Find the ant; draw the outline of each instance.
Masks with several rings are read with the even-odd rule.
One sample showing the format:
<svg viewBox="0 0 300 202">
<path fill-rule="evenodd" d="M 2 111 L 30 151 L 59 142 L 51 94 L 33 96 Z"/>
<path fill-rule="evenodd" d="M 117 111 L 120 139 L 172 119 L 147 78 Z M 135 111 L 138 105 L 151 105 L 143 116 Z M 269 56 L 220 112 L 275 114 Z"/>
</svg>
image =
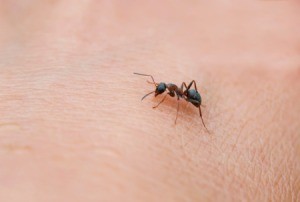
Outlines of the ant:
<svg viewBox="0 0 300 202">
<path fill-rule="evenodd" d="M 147 82 L 155 85 L 155 90 L 143 96 L 141 100 L 142 100 L 148 96 L 153 93 L 155 93 L 154 95 L 155 97 L 163 93 L 167 90 L 169 91 L 157 105 L 152 107 L 154 108 L 158 107 L 165 99 L 169 94 L 172 97 L 177 96 L 177 98 L 178 102 L 180 98 L 182 98 L 191 103 L 196 107 L 199 108 L 199 113 L 203 124 L 207 131 L 208 131 L 207 127 L 205 125 L 202 117 L 201 106 L 202 99 L 198 91 L 197 92 L 197 88 L 195 80 L 191 81 L 188 86 L 187 86 L 185 82 L 182 83 L 180 88 L 176 85 L 171 83 L 167 84 L 163 82 L 157 83 L 154 80 L 153 76 L 151 75 L 138 73 L 134 73 L 134 74 L 143 76 L 147 76 L 151 77 L 152 81 L 152 82 L 147 81 Z M 177 104 L 177 112 L 175 121 L 175 125 L 176 123 L 178 115 L 179 105 L 179 101 Z M 195 89 L 190 89 L 193 84 L 194 84 Z M 183 90 L 183 87 L 185 87 L 185 90 Z"/>
</svg>

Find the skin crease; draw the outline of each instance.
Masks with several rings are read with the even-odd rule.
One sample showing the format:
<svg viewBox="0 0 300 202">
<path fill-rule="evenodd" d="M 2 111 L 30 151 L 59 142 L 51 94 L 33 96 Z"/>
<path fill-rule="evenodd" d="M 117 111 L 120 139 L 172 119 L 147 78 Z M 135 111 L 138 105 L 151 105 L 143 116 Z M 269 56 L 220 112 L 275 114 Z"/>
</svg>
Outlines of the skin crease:
<svg viewBox="0 0 300 202">
<path fill-rule="evenodd" d="M 300 83 L 300 26 L 299 1 L 221 1 L 217 2 L 195 1 L 167 1 L 157 3 L 145 1 L 82 1 L 33 1 L 1 1 L 0 14 L 0 201 L 241 201 L 300 201 L 300 195 L 300 131 L 299 115 Z M 134 75 L 133 72 L 152 74 L 157 82 L 171 82 L 178 85 L 195 79 L 205 106 L 202 110 L 204 121 L 211 133 L 206 132 L 200 120 L 197 108 L 181 100 L 178 123 L 174 124 L 177 102 L 175 98 L 169 98 L 156 109 L 151 108 L 163 98 L 150 96 L 141 103 L 141 97 L 155 88 L 146 82 L 150 78 Z"/>
</svg>

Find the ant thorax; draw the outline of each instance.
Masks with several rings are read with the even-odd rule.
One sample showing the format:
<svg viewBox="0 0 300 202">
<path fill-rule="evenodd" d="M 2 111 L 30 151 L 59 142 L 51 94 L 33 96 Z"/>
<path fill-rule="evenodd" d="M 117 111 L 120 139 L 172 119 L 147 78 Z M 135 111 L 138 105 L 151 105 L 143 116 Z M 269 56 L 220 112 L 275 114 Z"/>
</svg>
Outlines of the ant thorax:
<svg viewBox="0 0 300 202">
<path fill-rule="evenodd" d="M 167 87 L 169 91 L 169 95 L 172 97 L 174 97 L 176 94 L 178 97 L 182 97 L 182 93 L 180 89 L 179 89 L 177 85 L 170 83 L 166 85 L 168 86 Z"/>
<path fill-rule="evenodd" d="M 177 85 L 170 83 L 166 85 L 168 86 L 167 87 L 169 91 L 176 91 L 174 90 L 178 89 Z"/>
</svg>

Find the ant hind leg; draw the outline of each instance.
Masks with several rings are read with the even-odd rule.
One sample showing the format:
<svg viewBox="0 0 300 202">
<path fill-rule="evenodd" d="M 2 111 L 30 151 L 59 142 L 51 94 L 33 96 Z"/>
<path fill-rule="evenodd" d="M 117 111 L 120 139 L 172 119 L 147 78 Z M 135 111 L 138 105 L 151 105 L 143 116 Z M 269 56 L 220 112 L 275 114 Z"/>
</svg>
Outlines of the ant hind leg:
<svg viewBox="0 0 300 202">
<path fill-rule="evenodd" d="M 185 86 L 186 89 L 185 90 L 183 93 L 185 94 L 191 87 L 194 82 L 195 91 L 196 90 L 197 92 L 197 88 L 195 80 L 192 80 L 187 87 L 185 82 L 182 83 L 181 90 L 183 90 L 183 86 Z"/>
<path fill-rule="evenodd" d="M 189 90 L 193 83 L 194 83 L 195 90 L 198 91 L 197 88 L 195 80 L 192 80 L 188 86 L 186 90 L 187 92 Z"/>
<path fill-rule="evenodd" d="M 184 92 L 183 89 L 184 86 L 187 90 L 187 86 L 185 82 L 184 81 L 181 85 L 181 88 L 180 88 L 182 92 Z"/>
<path fill-rule="evenodd" d="M 175 121 L 175 125 L 178 117 L 179 107 L 179 101 L 178 99 L 177 107 L 177 111 Z"/>
<path fill-rule="evenodd" d="M 202 116 L 201 107 L 199 105 L 199 109 L 200 117 L 205 128 L 208 132 L 209 132 L 203 120 Z"/>
</svg>

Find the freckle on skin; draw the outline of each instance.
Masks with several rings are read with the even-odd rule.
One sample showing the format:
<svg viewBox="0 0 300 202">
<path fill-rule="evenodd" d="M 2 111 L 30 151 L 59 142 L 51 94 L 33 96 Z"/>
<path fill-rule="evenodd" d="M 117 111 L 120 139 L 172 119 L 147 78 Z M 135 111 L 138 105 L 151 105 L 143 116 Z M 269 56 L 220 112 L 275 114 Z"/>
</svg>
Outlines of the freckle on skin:
<svg viewBox="0 0 300 202">
<path fill-rule="evenodd" d="M 12 123 L 0 123 L 0 129 L 14 128 L 19 129 L 22 127 L 17 123 L 10 122 Z"/>
<path fill-rule="evenodd" d="M 31 151 L 34 149 L 30 146 L 26 145 L 9 144 L 8 144 L 1 147 L 5 148 L 3 149 L 10 152 L 26 151 L 30 152 Z"/>
</svg>

